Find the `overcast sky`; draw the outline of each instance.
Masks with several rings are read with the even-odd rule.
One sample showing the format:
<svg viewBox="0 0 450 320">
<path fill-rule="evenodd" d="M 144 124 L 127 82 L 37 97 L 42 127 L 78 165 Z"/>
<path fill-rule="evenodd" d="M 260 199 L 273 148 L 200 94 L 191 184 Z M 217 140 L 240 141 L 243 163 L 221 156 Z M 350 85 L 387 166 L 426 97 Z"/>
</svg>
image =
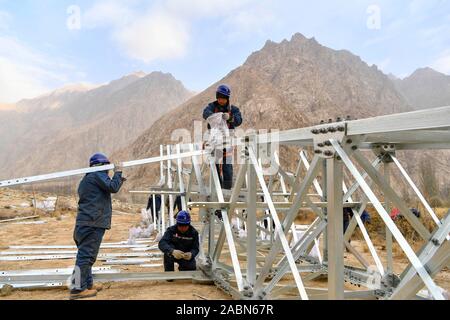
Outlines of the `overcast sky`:
<svg viewBox="0 0 450 320">
<path fill-rule="evenodd" d="M 450 74 L 450 0 L 376 1 L 355 0 L 311 1 L 287 0 L 106 0 L 0 0 L 0 103 L 16 101 L 23 98 L 32 97 L 71 83 L 105 83 L 135 71 L 157 71 L 170 72 L 192 90 L 201 91 L 243 63 L 251 53 L 260 49 L 268 39 L 278 42 L 289 38 L 298 31 L 309 38 L 314 37 L 323 45 L 336 49 L 348 49 L 370 64 L 375 64 L 386 73 L 392 73 L 403 78 L 419 67 L 430 66 L 443 73 Z"/>
</svg>

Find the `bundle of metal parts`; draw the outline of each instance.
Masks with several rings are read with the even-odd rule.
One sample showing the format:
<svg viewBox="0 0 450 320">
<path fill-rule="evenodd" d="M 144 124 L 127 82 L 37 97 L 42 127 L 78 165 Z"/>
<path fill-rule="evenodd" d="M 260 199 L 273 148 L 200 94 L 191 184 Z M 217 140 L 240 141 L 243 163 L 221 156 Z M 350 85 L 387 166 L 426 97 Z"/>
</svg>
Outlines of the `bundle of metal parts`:
<svg viewBox="0 0 450 320">
<path fill-rule="evenodd" d="M 98 254 L 98 260 L 102 262 L 104 266 L 93 268 L 94 278 L 100 274 L 104 277 L 110 275 L 117 281 L 124 277 L 129 278 L 129 274 L 122 274 L 120 269 L 111 269 L 111 266 L 132 265 L 148 268 L 162 267 L 162 254 L 159 252 L 145 252 L 158 250 L 157 245 L 153 245 L 155 239 L 142 239 L 136 240 L 136 244 L 128 244 L 124 242 L 102 244 L 101 250 L 108 249 L 139 249 L 139 251 L 127 252 L 112 252 L 108 253 L 102 252 Z M 0 288 L 7 284 L 19 289 L 31 289 L 66 286 L 74 268 L 64 268 L 62 269 L 20 270 L 0 271 Z M 28 261 L 45 260 L 49 261 L 64 260 L 75 260 L 77 251 L 67 249 L 76 249 L 76 246 L 66 245 L 53 245 L 51 246 L 9 246 L 7 251 L 0 251 L 0 261 Z"/>
<path fill-rule="evenodd" d="M 397 150 L 417 150 L 450 149 L 450 107 L 439 108 L 352 121 L 344 121 L 262 135 L 252 135 L 233 139 L 231 144 L 237 148 L 240 163 L 232 191 L 222 190 L 213 158 L 197 144 L 161 147 L 160 157 L 126 162 L 121 165 L 125 167 L 160 163 L 161 183 L 150 190 L 134 191 L 135 194 L 160 194 L 162 204 L 165 196 L 169 197 L 169 213 L 161 206 L 161 221 L 154 220 L 156 230 L 164 231 L 166 226 L 174 224 L 173 197 L 180 195 L 183 208 L 198 208 L 201 224 L 201 249 L 198 259 L 204 277 L 237 299 L 416 299 L 424 286 L 435 300 L 445 298 L 433 279 L 450 261 L 449 235 L 450 229 L 450 214 L 440 220 L 400 163 L 396 155 Z M 396 167 L 415 193 L 435 223 L 434 229 L 430 231 L 409 209 L 405 202 L 391 185 L 391 172 Z M 368 205 L 373 207 L 385 225 L 385 264 L 360 216 Z M 391 207 L 398 208 L 405 219 L 423 240 L 423 247 L 415 252 L 388 213 Z M 0 187 L 36 182 L 113 168 L 109 166 L 90 168 L 0 182 Z M 298 164 L 292 174 L 281 167 L 278 154 L 275 150 L 277 145 L 287 145 L 298 149 Z M 299 237 L 295 223 L 299 210 L 306 208 L 311 209 L 317 218 Z M 373 261 L 373 267 L 359 250 L 351 245 L 350 240 L 358 226 Z M 410 263 L 399 273 L 394 272 L 393 248 L 394 238 Z M 329 288 L 315 288 L 304 285 L 320 276 L 327 276 Z M 351 207 L 353 217 L 345 233 L 343 231 L 343 207 Z M 262 164 L 261 153 L 270 154 L 270 158 L 276 165 L 276 170 L 267 170 Z M 344 258 L 345 247 L 355 258 L 361 266 L 349 265 Z M 320 240 L 322 244 L 319 257 L 313 256 L 311 250 Z M 355 290 L 345 289 L 344 282 L 353 283 Z M 311 162 L 308 161 L 307 149 L 313 150 Z M 362 151 L 372 151 L 375 159 L 371 162 L 368 153 Z M 165 274 L 176 278 L 184 273 Z M 163 277 L 158 273 L 154 273 L 157 279 Z M 377 194 L 384 194 L 381 202 Z M 95 278 L 103 279 L 99 273 Z M 135 277 L 147 279 L 151 276 Z"/>
</svg>

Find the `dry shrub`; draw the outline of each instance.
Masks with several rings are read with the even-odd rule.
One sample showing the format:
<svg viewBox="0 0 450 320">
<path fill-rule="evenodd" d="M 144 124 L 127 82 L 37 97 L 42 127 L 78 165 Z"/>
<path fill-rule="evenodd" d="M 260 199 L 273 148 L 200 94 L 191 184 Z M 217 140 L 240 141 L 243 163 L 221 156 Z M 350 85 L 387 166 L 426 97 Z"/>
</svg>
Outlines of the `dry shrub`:
<svg viewBox="0 0 450 320">
<path fill-rule="evenodd" d="M 441 197 L 437 196 L 432 196 L 429 201 L 430 206 L 434 208 L 438 207 L 442 207 L 444 202 Z"/>
</svg>

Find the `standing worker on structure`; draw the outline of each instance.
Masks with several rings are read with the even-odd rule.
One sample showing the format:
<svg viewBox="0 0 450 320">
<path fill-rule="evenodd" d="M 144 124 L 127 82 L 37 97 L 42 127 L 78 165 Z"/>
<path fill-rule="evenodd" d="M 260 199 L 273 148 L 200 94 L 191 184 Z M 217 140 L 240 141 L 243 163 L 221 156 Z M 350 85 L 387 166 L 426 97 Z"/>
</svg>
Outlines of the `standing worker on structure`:
<svg viewBox="0 0 450 320">
<path fill-rule="evenodd" d="M 216 91 L 216 98 L 217 100 L 209 104 L 203 111 L 203 118 L 206 120 L 212 115 L 216 113 L 222 113 L 222 117 L 226 122 L 229 129 L 232 130 L 238 127 L 242 124 L 242 116 L 238 107 L 230 104 L 231 91 L 229 87 L 225 85 L 220 85 Z M 217 170 L 222 188 L 228 190 L 232 189 L 233 173 L 232 155 L 233 151 L 232 147 L 227 149 L 223 149 L 223 160 L 222 164 L 216 164 Z M 208 129 L 211 129 L 210 125 L 208 123 Z"/>
<path fill-rule="evenodd" d="M 96 296 L 97 292 L 103 288 L 99 285 L 93 285 L 92 267 L 96 260 L 105 231 L 111 229 L 112 207 L 111 193 L 117 193 L 126 179 L 122 177 L 122 169 L 119 165 L 114 167 L 114 175 L 112 179 L 108 176 L 108 171 L 101 171 L 86 174 L 80 183 L 78 190 L 79 198 L 78 207 L 78 211 L 74 233 L 74 240 L 78 249 L 75 268 L 72 277 L 72 284 L 70 294 L 70 300 Z M 90 159 L 90 167 L 103 166 L 111 163 L 106 156 L 100 153 L 93 155 Z"/>
</svg>

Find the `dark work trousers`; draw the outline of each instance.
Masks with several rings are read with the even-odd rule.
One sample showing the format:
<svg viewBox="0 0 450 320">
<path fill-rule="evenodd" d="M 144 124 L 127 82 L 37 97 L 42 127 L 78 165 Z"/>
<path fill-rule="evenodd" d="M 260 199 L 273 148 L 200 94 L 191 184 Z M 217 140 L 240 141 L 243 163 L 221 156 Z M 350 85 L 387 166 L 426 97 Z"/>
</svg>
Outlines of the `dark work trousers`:
<svg viewBox="0 0 450 320">
<path fill-rule="evenodd" d="M 93 284 L 92 267 L 96 261 L 100 246 L 106 229 L 87 226 L 76 226 L 74 232 L 74 240 L 78 249 L 75 267 L 72 279 L 72 291 L 82 291 L 86 289 L 91 288 Z"/>
<path fill-rule="evenodd" d="M 225 148 L 223 151 L 223 163 L 219 164 L 216 164 L 217 171 L 218 173 L 221 186 L 223 189 L 230 190 L 232 189 L 233 175 L 233 164 L 232 149 L 228 150 L 227 154 Z"/>
<path fill-rule="evenodd" d="M 196 263 L 195 258 L 192 258 L 192 259 L 188 261 L 183 259 L 178 260 L 173 257 L 166 254 L 164 254 L 164 268 L 166 272 L 169 272 L 174 271 L 174 262 L 178 263 L 179 267 L 178 270 L 181 271 L 195 271 L 196 269 Z"/>
</svg>

